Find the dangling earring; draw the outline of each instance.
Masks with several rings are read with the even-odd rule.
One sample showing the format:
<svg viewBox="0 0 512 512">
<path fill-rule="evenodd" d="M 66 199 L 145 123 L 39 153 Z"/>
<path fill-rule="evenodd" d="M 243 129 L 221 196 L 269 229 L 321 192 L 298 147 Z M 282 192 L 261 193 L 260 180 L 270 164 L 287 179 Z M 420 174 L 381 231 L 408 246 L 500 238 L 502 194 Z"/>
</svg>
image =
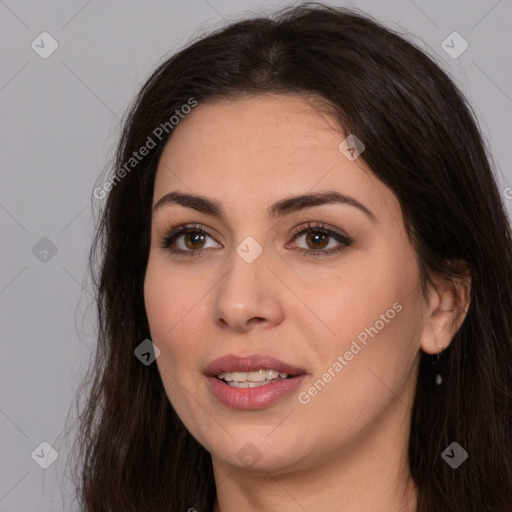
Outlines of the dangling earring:
<svg viewBox="0 0 512 512">
<path fill-rule="evenodd" d="M 439 368 L 440 353 L 444 350 L 444 346 L 441 346 L 436 358 L 433 362 L 433 366 L 436 371 L 435 380 L 435 384 L 439 387 L 442 383 L 442 377 L 440 373 Z M 435 339 L 434 340 L 434 344 L 437 346 Z"/>
</svg>

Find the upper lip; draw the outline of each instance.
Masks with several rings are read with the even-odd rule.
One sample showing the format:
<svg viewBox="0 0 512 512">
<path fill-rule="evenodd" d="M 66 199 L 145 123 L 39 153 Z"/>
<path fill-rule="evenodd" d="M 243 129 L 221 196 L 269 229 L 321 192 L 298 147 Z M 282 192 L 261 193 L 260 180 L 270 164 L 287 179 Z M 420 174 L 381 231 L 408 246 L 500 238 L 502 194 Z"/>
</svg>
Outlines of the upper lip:
<svg viewBox="0 0 512 512">
<path fill-rule="evenodd" d="M 259 369 L 273 370 L 286 373 L 293 376 L 305 373 L 304 369 L 293 366 L 273 357 L 265 355 L 260 355 L 238 356 L 230 354 L 216 359 L 207 365 L 205 373 L 209 376 L 216 376 L 225 372 L 247 372 L 261 370 Z"/>
</svg>

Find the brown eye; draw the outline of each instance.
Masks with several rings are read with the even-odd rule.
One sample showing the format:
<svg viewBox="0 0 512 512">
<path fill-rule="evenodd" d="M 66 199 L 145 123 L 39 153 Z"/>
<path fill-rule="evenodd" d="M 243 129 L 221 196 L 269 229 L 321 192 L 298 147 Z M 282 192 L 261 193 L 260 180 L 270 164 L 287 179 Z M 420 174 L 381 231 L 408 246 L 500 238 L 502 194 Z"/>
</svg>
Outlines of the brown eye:
<svg viewBox="0 0 512 512">
<path fill-rule="evenodd" d="M 187 248 L 192 250 L 196 249 L 201 248 L 205 240 L 205 236 L 203 233 L 195 232 L 189 232 L 184 235 L 184 242 Z"/>
<path fill-rule="evenodd" d="M 324 249 L 328 244 L 329 235 L 322 233 L 310 231 L 306 236 L 306 241 L 310 245 L 312 249 Z"/>
<path fill-rule="evenodd" d="M 308 223 L 305 229 L 299 229 L 293 237 L 294 245 L 298 246 L 297 241 L 304 237 L 305 247 L 298 247 L 300 251 L 304 251 L 308 255 L 329 255 L 343 250 L 352 244 L 353 239 L 347 235 L 327 228 L 321 223 L 314 224 Z"/>
<path fill-rule="evenodd" d="M 205 248 L 209 248 L 204 244 L 207 243 L 207 238 L 213 238 L 206 230 L 199 226 L 194 225 L 188 226 L 179 226 L 173 229 L 162 238 L 161 247 L 168 250 L 172 253 L 189 255 L 189 256 L 201 254 Z M 217 247 L 219 246 L 211 245 L 208 247 Z"/>
</svg>

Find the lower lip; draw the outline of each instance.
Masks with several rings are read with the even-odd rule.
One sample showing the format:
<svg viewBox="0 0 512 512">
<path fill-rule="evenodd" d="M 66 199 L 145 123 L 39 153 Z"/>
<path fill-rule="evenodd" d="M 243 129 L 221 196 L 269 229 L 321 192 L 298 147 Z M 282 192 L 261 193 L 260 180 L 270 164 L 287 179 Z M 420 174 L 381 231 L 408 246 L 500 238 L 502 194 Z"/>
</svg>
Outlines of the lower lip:
<svg viewBox="0 0 512 512">
<path fill-rule="evenodd" d="M 238 388 L 232 387 L 216 377 L 207 377 L 212 394 L 222 403 L 231 408 L 245 410 L 261 409 L 267 407 L 288 395 L 297 389 L 306 377 L 306 373 L 292 378 L 279 380 L 265 385 L 249 388 Z"/>
</svg>

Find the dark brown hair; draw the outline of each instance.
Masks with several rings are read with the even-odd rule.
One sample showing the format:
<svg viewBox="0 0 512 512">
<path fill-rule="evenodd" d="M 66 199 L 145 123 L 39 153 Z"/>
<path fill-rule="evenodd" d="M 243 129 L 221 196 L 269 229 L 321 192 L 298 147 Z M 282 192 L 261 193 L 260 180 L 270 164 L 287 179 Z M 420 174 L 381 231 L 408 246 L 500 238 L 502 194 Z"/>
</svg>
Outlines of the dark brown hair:
<svg viewBox="0 0 512 512">
<path fill-rule="evenodd" d="M 194 42 L 161 64 L 143 86 L 125 122 L 116 155 L 115 173 L 145 144 L 151 133 L 193 97 L 198 103 L 241 94 L 277 93 L 319 97 L 327 102 L 346 133 L 353 133 L 367 146 L 361 157 L 373 172 L 397 197 L 420 265 L 423 287 L 432 271 L 461 277 L 453 262 L 466 261 L 472 276 L 470 307 L 465 320 L 439 362 L 444 384 L 436 386 L 432 373 L 432 357 L 422 353 L 411 426 L 409 457 L 410 472 L 418 488 L 418 512 L 510 512 L 512 508 L 512 400 L 512 256 L 511 230 L 474 114 L 452 81 L 428 55 L 401 36 L 356 11 L 311 4 L 285 9 L 270 17 L 255 17 L 232 23 Z M 83 510 L 90 512 L 211 510 L 216 496 L 210 454 L 189 434 L 169 403 L 156 364 L 144 366 L 132 352 L 150 334 L 144 305 L 143 286 L 149 251 L 152 200 L 155 171 L 169 132 L 125 177 L 116 181 L 105 201 L 89 261 L 96 288 L 99 320 L 97 353 L 87 378 L 87 401 L 80 417 L 77 466 L 80 470 L 78 496 Z M 462 465 L 454 470 L 440 457 L 443 450 L 455 440 L 470 454 Z"/>
</svg>

